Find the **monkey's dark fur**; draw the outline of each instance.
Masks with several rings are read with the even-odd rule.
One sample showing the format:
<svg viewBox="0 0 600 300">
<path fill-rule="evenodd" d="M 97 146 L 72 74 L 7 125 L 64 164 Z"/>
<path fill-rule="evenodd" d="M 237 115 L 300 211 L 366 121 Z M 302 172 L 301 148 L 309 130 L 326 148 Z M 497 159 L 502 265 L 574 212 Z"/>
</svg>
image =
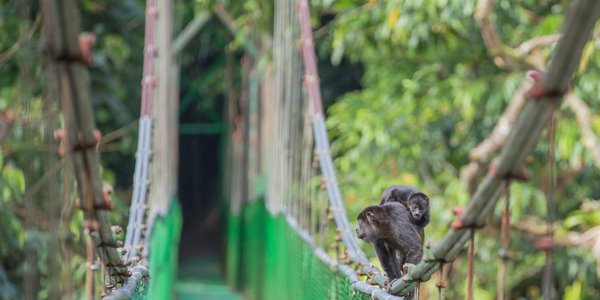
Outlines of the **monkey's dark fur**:
<svg viewBox="0 0 600 300">
<path fill-rule="evenodd" d="M 419 239 L 418 230 L 417 226 L 413 224 L 409 211 L 405 206 L 397 202 L 387 202 L 382 205 L 366 207 L 358 216 L 359 227 L 356 230 L 357 237 L 373 244 L 378 257 L 384 270 L 390 279 L 400 278 L 402 274 L 402 269 L 405 263 L 416 264 L 421 260 L 423 253 L 422 243 Z"/>
<path fill-rule="evenodd" d="M 410 186 L 400 185 L 392 185 L 385 189 L 382 195 L 380 204 L 383 204 L 391 202 L 398 202 L 404 205 L 410 212 L 411 220 L 419 229 L 419 235 L 423 244 L 424 240 L 424 227 L 428 225 L 430 221 L 429 202 L 429 197 L 416 188 Z"/>
</svg>

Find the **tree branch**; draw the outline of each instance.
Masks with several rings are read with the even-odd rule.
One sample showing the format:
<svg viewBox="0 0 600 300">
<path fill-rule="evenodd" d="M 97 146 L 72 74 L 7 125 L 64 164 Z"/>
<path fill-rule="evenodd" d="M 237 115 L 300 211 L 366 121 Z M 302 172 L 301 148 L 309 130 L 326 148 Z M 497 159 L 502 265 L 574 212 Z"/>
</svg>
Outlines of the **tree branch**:
<svg viewBox="0 0 600 300">
<path fill-rule="evenodd" d="M 258 54 L 258 48 L 251 39 L 244 34 L 236 23 L 234 19 L 227 11 L 223 5 L 219 3 L 216 3 L 213 8 L 213 10 L 219 19 L 235 38 L 236 35 L 240 40 L 242 44 L 245 49 L 251 56 L 256 57 Z"/>
<path fill-rule="evenodd" d="M 489 159 L 490 154 L 498 149 L 503 145 L 507 138 L 511 128 L 515 121 L 526 99 L 526 93 L 533 85 L 533 80 L 525 80 L 518 88 L 515 92 L 508 106 L 499 119 L 497 123 L 488 137 L 478 145 L 470 151 L 470 155 L 471 159 L 479 161 L 484 161 Z"/>
<path fill-rule="evenodd" d="M 571 111 L 575 114 L 576 119 L 581 129 L 582 141 L 584 145 L 589 151 L 596 166 L 600 168 L 600 146 L 598 145 L 597 138 L 592 128 L 592 122 L 591 117 L 590 110 L 586 103 L 582 100 L 572 93 L 569 93 L 566 98 L 566 102 Z"/>
<path fill-rule="evenodd" d="M 14 44 L 8 49 L 4 52 L 0 53 L 0 65 L 1 65 L 11 58 L 22 46 L 25 42 L 31 39 L 33 35 L 37 30 L 40 24 L 41 18 L 38 13 L 34 22 L 28 30 L 24 34 L 20 36 L 16 43 Z"/>
<path fill-rule="evenodd" d="M 494 58 L 493 61 L 499 68 L 506 69 L 514 69 L 518 70 L 535 68 L 539 69 L 542 65 L 541 62 L 536 62 L 530 59 L 530 57 L 522 55 L 520 52 L 510 47 L 503 43 L 498 34 L 495 26 L 491 19 L 491 16 L 493 8 L 493 0 L 479 0 L 476 7 L 475 20 L 481 25 L 481 34 L 487 49 Z"/>
<path fill-rule="evenodd" d="M 554 34 L 550 35 L 536 37 L 522 43 L 517 48 L 517 52 L 521 55 L 527 55 L 535 49 L 543 46 L 547 46 L 556 43 L 561 38 L 562 34 Z"/>
<path fill-rule="evenodd" d="M 469 193 L 473 192 L 477 182 L 477 179 L 484 175 L 492 154 L 503 146 L 514 123 L 525 101 L 527 92 L 533 85 L 532 80 L 525 80 L 518 88 L 514 94 L 506 109 L 500 117 L 490 135 L 470 151 L 471 162 L 461 168 L 460 176 L 461 180 Z"/>
<path fill-rule="evenodd" d="M 556 245 L 564 247 L 581 247 L 592 248 L 597 246 L 600 247 L 600 226 L 595 226 L 582 233 L 574 231 L 568 231 L 564 234 L 554 234 L 553 241 Z M 540 238 L 548 235 L 548 225 L 546 221 L 534 216 L 526 216 L 521 220 L 512 224 L 511 227 L 516 230 L 525 234 L 533 238 Z M 559 220 L 552 226 L 556 228 L 561 228 L 563 220 Z M 593 255 L 600 259 L 600 251 L 599 251 Z"/>
<path fill-rule="evenodd" d="M 502 42 L 491 19 L 493 0 L 478 0 L 475 19 L 481 26 L 481 33 L 487 49 L 494 58 L 494 62 L 499 68 L 521 70 L 529 68 L 543 69 L 544 63 L 541 58 L 534 59 L 531 53 L 534 49 L 556 43 L 562 37 L 560 33 L 536 37 L 522 43 L 515 49 L 509 47 Z M 472 193 L 478 178 L 484 175 L 491 155 L 505 143 L 508 134 L 525 101 L 527 92 L 532 86 L 531 81 L 525 81 L 516 91 L 513 98 L 488 137 L 470 151 L 471 162 L 461 168 L 461 180 L 468 191 Z M 598 146 L 597 139 L 592 129 L 589 108 L 583 101 L 570 93 L 566 101 L 569 107 L 574 113 L 581 128 L 583 139 L 583 143 L 590 152 L 596 165 L 600 167 L 600 146 Z M 600 28 L 593 33 L 594 39 L 600 35 Z"/>
</svg>

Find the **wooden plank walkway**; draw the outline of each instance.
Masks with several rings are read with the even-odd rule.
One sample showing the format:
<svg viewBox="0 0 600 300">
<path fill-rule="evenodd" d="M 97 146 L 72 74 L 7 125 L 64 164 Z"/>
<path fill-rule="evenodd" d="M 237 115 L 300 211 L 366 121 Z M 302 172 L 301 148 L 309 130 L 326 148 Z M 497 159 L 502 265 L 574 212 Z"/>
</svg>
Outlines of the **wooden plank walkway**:
<svg viewBox="0 0 600 300">
<path fill-rule="evenodd" d="M 176 299 L 183 300 L 201 299 L 212 300 L 240 300 L 244 298 L 225 283 L 224 278 L 223 269 L 218 259 L 214 258 L 194 258 L 180 265 L 179 278 L 175 287 L 176 295 Z"/>
</svg>

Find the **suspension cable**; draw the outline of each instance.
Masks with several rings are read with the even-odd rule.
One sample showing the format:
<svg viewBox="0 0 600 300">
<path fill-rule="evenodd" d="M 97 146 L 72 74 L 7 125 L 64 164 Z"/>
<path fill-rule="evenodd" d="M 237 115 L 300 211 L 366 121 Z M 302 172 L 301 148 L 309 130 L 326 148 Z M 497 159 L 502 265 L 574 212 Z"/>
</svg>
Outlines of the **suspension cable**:
<svg viewBox="0 0 600 300">
<path fill-rule="evenodd" d="M 545 299 L 552 299 L 553 266 L 553 250 L 554 224 L 556 206 L 555 201 L 556 176 L 555 167 L 555 139 L 557 120 L 556 103 L 553 110 L 551 110 L 547 130 L 548 145 L 547 162 L 548 173 L 546 194 L 547 206 L 547 220 L 546 247 L 543 247 L 546 258 L 542 281 L 542 293 Z"/>
<path fill-rule="evenodd" d="M 470 240 L 468 248 L 467 271 L 467 300 L 473 300 L 473 286 L 474 264 L 475 241 L 475 229 L 471 227 L 470 232 Z"/>
<path fill-rule="evenodd" d="M 510 179 L 505 180 L 505 205 L 504 210 L 501 216 L 501 238 L 502 248 L 499 255 L 500 260 L 500 264 L 498 269 L 497 278 L 497 300 L 505 300 L 509 294 L 506 287 L 506 274 L 510 257 L 509 249 L 510 241 L 510 205 L 511 201 L 510 196 Z"/>
</svg>

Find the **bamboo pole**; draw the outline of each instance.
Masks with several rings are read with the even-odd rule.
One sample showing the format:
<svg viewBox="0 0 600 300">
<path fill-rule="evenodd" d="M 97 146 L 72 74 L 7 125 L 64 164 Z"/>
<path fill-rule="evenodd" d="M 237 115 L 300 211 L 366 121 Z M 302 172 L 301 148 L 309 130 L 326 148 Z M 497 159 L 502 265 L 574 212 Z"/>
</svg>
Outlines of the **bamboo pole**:
<svg viewBox="0 0 600 300">
<path fill-rule="evenodd" d="M 65 127 L 65 143 L 66 154 L 74 169 L 77 182 L 77 189 L 86 217 L 87 226 L 98 250 L 99 257 L 108 268 L 113 278 L 126 275 L 127 271 L 117 250 L 117 243 L 112 234 L 108 211 L 97 209 L 106 205 L 102 189 L 99 154 L 95 146 L 98 142 L 94 132 L 96 128 L 90 99 L 89 82 L 87 67 L 87 63 L 79 47 L 80 19 L 76 0 L 56 1 L 42 0 L 43 22 L 47 51 L 56 64 L 59 75 L 59 90 Z"/>
</svg>

